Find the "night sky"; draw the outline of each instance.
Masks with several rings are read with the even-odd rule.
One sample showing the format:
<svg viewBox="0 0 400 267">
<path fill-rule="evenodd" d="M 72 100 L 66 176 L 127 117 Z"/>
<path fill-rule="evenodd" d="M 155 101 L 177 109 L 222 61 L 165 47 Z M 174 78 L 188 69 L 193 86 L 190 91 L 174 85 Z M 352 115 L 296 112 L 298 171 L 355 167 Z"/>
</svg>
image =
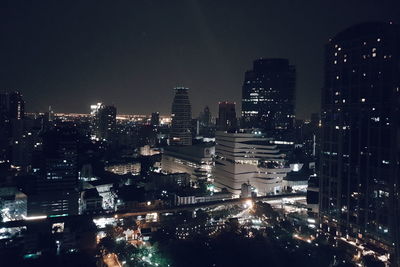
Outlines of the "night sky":
<svg viewBox="0 0 400 267">
<path fill-rule="evenodd" d="M 347 27 L 357 23 L 373 20 L 400 22 L 400 1 L 340 0 L 276 0 L 251 1 L 219 0 L 202 1 L 198 0 L 94 1 L 83 0 L 79 1 L 34 1 L 2 0 L 0 4 L 0 90 L 17 89 L 23 93 L 28 111 L 45 111 L 50 104 L 56 112 L 89 112 L 89 105 L 99 101 L 115 104 L 120 114 L 141 114 L 159 111 L 163 114 L 170 114 L 174 86 L 189 86 L 194 117 L 205 105 L 209 105 L 215 117 L 217 110 L 217 102 L 225 100 L 236 101 L 240 109 L 241 87 L 245 71 L 251 68 L 253 60 L 260 57 L 285 57 L 296 66 L 298 75 L 296 112 L 298 117 L 305 118 L 312 112 L 318 112 L 320 104 L 320 91 L 323 84 L 323 65 L 324 45 L 328 39 Z"/>
</svg>

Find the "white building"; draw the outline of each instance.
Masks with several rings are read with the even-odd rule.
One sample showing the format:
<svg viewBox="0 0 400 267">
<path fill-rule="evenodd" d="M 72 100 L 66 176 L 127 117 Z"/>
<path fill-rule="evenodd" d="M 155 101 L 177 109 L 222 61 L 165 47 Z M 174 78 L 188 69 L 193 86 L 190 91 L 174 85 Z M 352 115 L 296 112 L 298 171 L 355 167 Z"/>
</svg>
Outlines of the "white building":
<svg viewBox="0 0 400 267">
<path fill-rule="evenodd" d="M 123 175 L 130 173 L 133 175 L 139 175 L 141 171 L 141 164 L 139 163 L 128 163 L 124 164 L 118 164 L 106 166 L 105 169 L 107 171 L 114 173 L 114 174 Z"/>
<path fill-rule="evenodd" d="M 215 148 L 213 144 L 206 144 L 200 144 L 188 146 L 174 146 L 166 147 L 162 156 L 161 167 L 162 165 L 162 171 L 166 173 L 188 173 L 190 176 L 192 181 L 205 180 L 212 176 L 213 161 L 213 157 L 215 153 Z"/>
<path fill-rule="evenodd" d="M 221 189 L 225 188 L 232 193 L 239 196 L 241 192 L 241 186 L 245 183 L 249 184 L 255 188 L 258 195 L 276 194 L 281 192 L 282 188 L 282 180 L 290 170 L 284 159 L 285 155 L 280 152 L 276 145 L 270 143 L 271 139 L 268 139 L 259 132 L 253 133 L 236 133 L 216 132 L 216 158 L 214 170 L 214 182 L 216 187 Z"/>
</svg>

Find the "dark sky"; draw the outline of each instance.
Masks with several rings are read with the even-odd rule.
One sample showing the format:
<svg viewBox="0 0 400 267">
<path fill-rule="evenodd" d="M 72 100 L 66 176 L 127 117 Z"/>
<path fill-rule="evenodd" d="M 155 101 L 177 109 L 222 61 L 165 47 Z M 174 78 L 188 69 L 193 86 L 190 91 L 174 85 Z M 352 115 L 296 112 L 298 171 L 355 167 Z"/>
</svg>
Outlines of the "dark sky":
<svg viewBox="0 0 400 267">
<path fill-rule="evenodd" d="M 370 0 L 274 0 L 253 1 L 217 0 L 204 1 L 197 0 L 93 1 L 86 0 L 78 1 L 44 0 L 34 1 L 2 0 L 0 4 L 0 89 L 18 89 L 24 94 L 28 111 L 44 111 L 51 104 L 56 112 L 89 112 L 89 105 L 98 101 L 116 104 L 119 113 L 139 114 L 159 111 L 163 114 L 170 113 L 174 86 L 182 85 L 190 88 L 190 96 L 193 107 L 193 115 L 197 115 L 205 105 L 209 105 L 215 116 L 217 109 L 217 102 L 225 100 L 236 101 L 240 109 L 241 87 L 245 70 L 250 68 L 254 59 L 261 57 L 286 57 L 297 67 L 297 114 L 301 119 L 319 110 L 320 90 L 323 84 L 323 61 L 324 45 L 330 37 L 351 25 L 369 20 L 400 21 L 400 1 Z"/>
</svg>

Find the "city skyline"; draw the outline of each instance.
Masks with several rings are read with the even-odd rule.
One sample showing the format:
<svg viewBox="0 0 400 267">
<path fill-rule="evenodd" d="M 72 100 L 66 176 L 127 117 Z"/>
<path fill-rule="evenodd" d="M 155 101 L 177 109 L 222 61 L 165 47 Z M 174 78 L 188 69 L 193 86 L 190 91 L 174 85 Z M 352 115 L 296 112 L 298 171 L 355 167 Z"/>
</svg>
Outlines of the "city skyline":
<svg viewBox="0 0 400 267">
<path fill-rule="evenodd" d="M 255 1 L 245 7 L 236 1 L 229 1 L 229 13 L 223 12 L 227 2 L 190 1 L 183 3 L 171 2 L 167 4 L 156 1 L 121 7 L 117 5 L 109 6 L 96 5 L 94 9 L 92 3 L 56 5 L 44 2 L 28 7 L 10 3 L 3 9 L 2 20 L 6 26 L 1 28 L 1 33 L 7 41 L 1 44 L 3 63 L 1 72 L 2 88 L 21 91 L 27 101 L 28 112 L 43 111 L 50 105 L 58 112 L 87 112 L 89 104 L 99 102 L 111 103 L 117 106 L 122 114 L 149 114 L 155 110 L 168 115 L 173 96 L 172 87 L 181 86 L 190 87 L 194 117 L 208 104 L 212 113 L 216 114 L 219 100 L 240 102 L 244 72 L 251 67 L 251 62 L 258 58 L 287 58 L 298 69 L 298 81 L 296 91 L 296 118 L 307 118 L 320 107 L 320 89 L 323 85 L 323 56 L 324 44 L 336 33 L 352 25 L 371 20 L 399 22 L 398 5 L 395 1 L 387 1 L 378 4 L 370 0 L 360 5 L 355 2 L 320 3 L 316 1 L 290 4 L 286 1 L 271 4 Z M 164 23 L 163 28 L 159 27 L 160 22 Z"/>
<path fill-rule="evenodd" d="M 0 255 L 3 265 L 15 266 L 200 267 L 208 266 L 339 267 L 400 267 L 400 0 L 355 0 L 319 1 L 199 0 L 169 1 L 151 0 L 108 3 L 90 0 L 75 3 L 58 1 L 20 2 L 6 0 L 0 4 L 0 32 L 4 40 L 0 44 Z"/>
</svg>

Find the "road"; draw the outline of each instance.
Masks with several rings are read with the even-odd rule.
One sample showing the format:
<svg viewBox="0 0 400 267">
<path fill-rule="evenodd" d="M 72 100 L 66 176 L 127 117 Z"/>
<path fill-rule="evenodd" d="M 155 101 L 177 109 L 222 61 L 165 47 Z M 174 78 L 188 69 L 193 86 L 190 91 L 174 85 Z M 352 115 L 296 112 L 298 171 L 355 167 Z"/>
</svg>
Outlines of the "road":
<svg viewBox="0 0 400 267">
<path fill-rule="evenodd" d="M 305 197 L 306 193 L 300 192 L 302 193 L 297 193 L 274 195 L 264 196 L 252 198 L 242 198 L 228 199 L 210 202 L 205 202 L 193 204 L 179 206 L 169 207 L 158 207 L 150 209 L 137 210 L 133 211 L 119 211 L 112 213 L 104 213 L 93 215 L 78 215 L 58 217 L 47 217 L 41 218 L 37 220 L 26 220 L 12 221 L 4 222 L 0 223 L 0 228 L 3 227 L 7 228 L 14 227 L 20 227 L 39 222 L 55 223 L 64 222 L 75 219 L 78 217 L 90 217 L 95 219 L 105 217 L 123 217 L 145 215 L 149 213 L 171 213 L 175 212 L 189 210 L 187 211 L 194 210 L 200 208 L 209 208 L 218 206 L 223 205 L 228 205 L 243 204 L 251 200 L 255 202 L 258 201 L 280 201 L 283 199 L 295 199 L 301 197 Z"/>
</svg>

